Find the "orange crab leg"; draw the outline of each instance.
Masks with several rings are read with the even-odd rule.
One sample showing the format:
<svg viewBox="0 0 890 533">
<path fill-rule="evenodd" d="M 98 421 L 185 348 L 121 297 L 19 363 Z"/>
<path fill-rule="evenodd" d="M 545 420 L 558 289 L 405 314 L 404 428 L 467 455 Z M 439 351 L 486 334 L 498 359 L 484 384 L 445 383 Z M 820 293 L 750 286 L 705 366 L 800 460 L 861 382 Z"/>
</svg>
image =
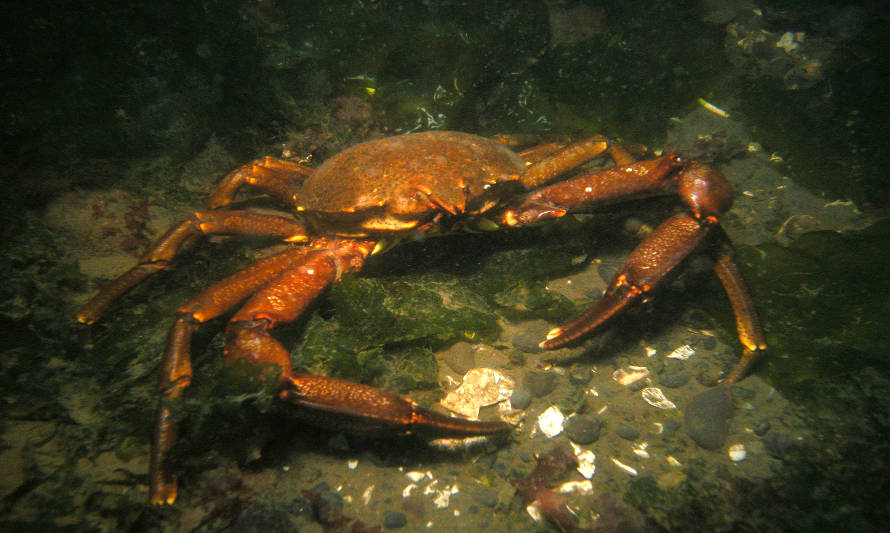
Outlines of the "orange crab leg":
<svg viewBox="0 0 890 533">
<path fill-rule="evenodd" d="M 722 244 L 715 259 L 714 269 L 728 296 L 736 318 L 738 336 L 744 347 L 743 356 L 727 377 L 727 381 L 734 382 L 741 379 L 766 346 L 752 299 L 733 259 L 729 239 L 720 228 L 717 217 L 729 210 L 732 199 L 732 190 L 725 178 L 712 168 L 673 155 L 621 166 L 581 175 L 543 188 L 528 195 L 521 205 L 502 214 L 500 221 L 507 225 L 520 225 L 563 216 L 574 209 L 646 196 L 676 194 L 688 205 L 689 213 L 673 216 L 662 224 L 634 250 L 598 302 L 575 320 L 552 330 L 540 345 L 545 349 L 554 349 L 565 345 L 593 330 L 651 290 L 675 267 L 695 249 L 712 229 L 717 228 Z M 613 150 L 609 154 L 617 161 L 632 157 L 627 151 Z"/>
<path fill-rule="evenodd" d="M 107 285 L 85 305 L 78 311 L 77 320 L 82 324 L 93 324 L 112 302 L 134 286 L 155 272 L 167 268 L 177 253 L 191 245 L 198 234 L 245 234 L 275 237 L 291 242 L 306 240 L 306 229 L 292 219 L 286 217 L 238 211 L 197 211 L 193 216 L 170 229 L 155 242 L 151 249 L 141 257 L 136 265 Z"/>
<path fill-rule="evenodd" d="M 522 205 L 514 209 L 504 212 L 501 217 L 501 222 L 510 226 L 530 223 L 563 216 L 573 208 L 580 205 L 586 207 L 617 202 L 640 197 L 667 194 L 676 190 L 675 180 L 670 179 L 675 170 L 683 166 L 682 160 L 674 155 L 606 169 L 579 176 L 572 179 L 545 187 L 528 195 Z"/>
<path fill-rule="evenodd" d="M 177 487 L 176 478 L 166 466 L 166 458 L 177 437 L 177 425 L 170 406 L 171 401 L 177 399 L 190 383 L 192 374 L 190 356 L 191 337 L 201 323 L 221 315 L 236 305 L 292 264 L 307 254 L 308 249 L 302 247 L 290 249 L 262 260 L 213 285 L 178 309 L 179 314 L 168 335 L 159 378 L 158 388 L 161 394 L 157 412 L 150 459 L 150 499 L 152 503 L 172 503 L 176 500 Z"/>
<path fill-rule="evenodd" d="M 546 340 L 539 344 L 544 349 L 553 349 L 566 345 L 597 327 L 651 290 L 678 264 L 692 251 L 697 247 L 710 228 L 710 223 L 701 224 L 688 214 L 680 214 L 672 217 L 660 225 L 634 250 L 620 269 L 600 300 L 576 319 L 549 332 Z"/>
<path fill-rule="evenodd" d="M 305 374 L 283 378 L 281 398 L 298 409 L 291 412 L 302 419 L 355 433 L 377 435 L 400 434 L 416 434 L 421 436 L 438 438 L 489 435 L 503 431 L 510 426 L 502 422 L 488 422 L 451 417 L 421 408 L 413 401 L 370 386 L 329 377 Z"/>
<path fill-rule="evenodd" d="M 219 184 L 208 199 L 207 206 L 212 209 L 228 205 L 234 202 L 235 196 L 240 188 L 245 185 L 250 185 L 290 205 L 295 184 L 299 184 L 315 172 L 312 168 L 290 161 L 267 156 L 256 160 L 228 174 Z"/>
<path fill-rule="evenodd" d="M 359 270 L 375 242 L 342 239 L 333 241 L 316 240 L 305 249 L 297 249 L 271 257 L 215 285 L 180 308 L 180 316 L 170 333 L 162 367 L 161 387 L 162 397 L 159 405 L 150 464 L 150 500 L 154 503 L 174 503 L 177 493 L 177 481 L 167 463 L 170 450 L 176 440 L 177 426 L 168 404 L 190 384 L 191 372 L 188 353 L 191 336 L 200 323 L 219 315 L 252 292 L 256 291 L 233 317 L 227 330 L 226 365 L 243 359 L 256 364 L 273 363 L 280 368 L 281 399 L 294 406 L 296 416 L 355 432 L 377 433 L 387 430 L 433 436 L 463 436 L 492 434 L 508 428 L 504 423 L 454 419 L 422 409 L 411 401 L 366 385 L 320 376 L 294 373 L 288 352 L 269 332 L 276 324 L 295 320 L 324 289 L 344 273 Z"/>
<path fill-rule="evenodd" d="M 742 357 L 732 370 L 726 379 L 727 383 L 733 383 L 745 376 L 750 368 L 762 354 L 766 347 L 766 342 L 752 298 L 733 258 L 733 251 L 728 239 L 724 239 L 724 245 L 720 250 L 714 262 L 714 271 L 720 280 L 729 299 L 735 316 L 737 330 L 740 341 L 744 347 Z"/>
<path fill-rule="evenodd" d="M 605 137 L 599 135 L 571 143 L 529 167 L 525 173 L 519 176 L 519 179 L 526 189 L 531 190 L 552 181 L 562 174 L 607 151 L 610 143 Z"/>
</svg>

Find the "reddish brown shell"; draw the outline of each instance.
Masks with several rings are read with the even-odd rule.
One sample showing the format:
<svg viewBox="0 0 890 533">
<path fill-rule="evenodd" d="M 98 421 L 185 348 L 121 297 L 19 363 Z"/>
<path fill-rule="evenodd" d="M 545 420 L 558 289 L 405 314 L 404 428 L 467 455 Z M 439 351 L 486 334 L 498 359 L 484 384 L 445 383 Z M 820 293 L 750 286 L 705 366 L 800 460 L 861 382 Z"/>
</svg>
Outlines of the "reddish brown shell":
<svg viewBox="0 0 890 533">
<path fill-rule="evenodd" d="M 526 168 L 524 162 L 511 150 L 489 139 L 465 133 L 441 131 L 432 131 L 392 137 L 360 144 L 343 151 L 324 163 L 304 183 L 296 198 L 297 210 L 327 218 L 324 214 L 353 213 L 361 217 L 352 221 L 364 230 L 381 231 L 409 229 L 438 212 L 455 213 L 483 211 L 492 205 L 484 197 L 491 184 L 515 180 Z"/>
</svg>

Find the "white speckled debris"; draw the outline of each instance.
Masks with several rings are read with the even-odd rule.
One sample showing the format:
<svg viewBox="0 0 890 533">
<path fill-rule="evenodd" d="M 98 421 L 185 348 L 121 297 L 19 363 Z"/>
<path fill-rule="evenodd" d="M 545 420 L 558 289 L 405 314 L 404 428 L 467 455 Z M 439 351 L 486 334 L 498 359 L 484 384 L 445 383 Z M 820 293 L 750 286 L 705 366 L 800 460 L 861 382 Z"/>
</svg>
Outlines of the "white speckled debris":
<svg viewBox="0 0 890 533">
<path fill-rule="evenodd" d="M 614 457 L 610 457 L 611 461 L 620 469 L 632 476 L 638 476 L 638 471 L 634 468 L 630 466 L 623 463 Z"/>
<path fill-rule="evenodd" d="M 593 492 L 593 483 L 589 480 L 584 480 L 582 481 L 571 481 L 561 484 L 557 489 L 557 491 L 563 494 L 569 494 L 573 493 L 580 494 L 589 494 Z"/>
<path fill-rule="evenodd" d="M 556 406 L 551 406 L 538 417 L 538 427 L 548 438 L 552 438 L 563 432 L 564 427 L 565 417 Z"/>
<path fill-rule="evenodd" d="M 651 405 L 663 409 L 676 409 L 676 404 L 666 398 L 662 390 L 656 387 L 647 387 L 641 390 L 641 394 L 644 400 Z"/>
<path fill-rule="evenodd" d="M 445 398 L 439 403 L 448 410 L 469 418 L 478 419 L 479 411 L 481 407 L 492 405 L 508 399 L 512 394 L 514 387 L 513 380 L 496 370 L 488 368 L 476 368 L 468 371 L 464 376 L 461 385 L 456 389 L 447 394 Z"/>
<path fill-rule="evenodd" d="M 689 359 L 693 354 L 694 356 L 695 351 L 690 345 L 686 344 L 680 346 L 675 349 L 669 354 L 665 357 L 681 360 L 685 360 Z"/>
<path fill-rule="evenodd" d="M 633 365 L 613 371 L 612 377 L 616 382 L 624 386 L 628 386 L 636 382 L 649 376 L 650 374 L 649 370 L 645 367 L 639 366 L 631 366 Z"/>
<path fill-rule="evenodd" d="M 740 462 L 746 458 L 746 450 L 744 444 L 738 443 L 730 446 L 728 450 L 728 454 L 730 459 L 734 462 Z"/>
<path fill-rule="evenodd" d="M 578 466 L 576 470 L 586 479 L 591 479 L 595 473 L 596 468 L 595 465 L 595 454 L 590 450 L 585 450 L 578 453 L 576 451 L 576 457 L 578 461 Z"/>
</svg>

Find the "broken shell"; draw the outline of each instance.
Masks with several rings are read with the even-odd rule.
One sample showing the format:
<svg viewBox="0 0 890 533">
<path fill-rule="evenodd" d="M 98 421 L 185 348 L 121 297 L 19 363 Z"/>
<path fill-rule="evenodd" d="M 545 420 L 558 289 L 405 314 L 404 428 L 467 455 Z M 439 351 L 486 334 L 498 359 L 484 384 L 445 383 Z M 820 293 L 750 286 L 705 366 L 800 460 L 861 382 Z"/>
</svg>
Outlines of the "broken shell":
<svg viewBox="0 0 890 533">
<path fill-rule="evenodd" d="M 641 394 L 644 400 L 651 405 L 663 409 L 672 409 L 676 408 L 676 404 L 666 398 L 662 390 L 656 387 L 647 387 L 641 390 Z"/>
<path fill-rule="evenodd" d="M 571 481 L 561 484 L 557 489 L 557 491 L 563 494 L 569 494 L 573 493 L 582 494 L 590 494 L 593 490 L 593 486 L 591 480 L 585 480 L 583 481 Z"/>
<path fill-rule="evenodd" d="M 744 460 L 746 457 L 746 450 L 744 444 L 738 443 L 730 446 L 728 450 L 728 454 L 730 459 L 734 462 L 738 462 Z"/>
<path fill-rule="evenodd" d="M 651 457 L 647 450 L 648 446 L 648 442 L 640 442 L 634 446 L 633 451 L 634 454 L 641 458 L 647 459 Z"/>
<path fill-rule="evenodd" d="M 563 432 L 564 427 L 565 417 L 556 406 L 551 406 L 538 417 L 538 426 L 542 432 L 549 438 L 553 438 Z"/>
<path fill-rule="evenodd" d="M 586 450 L 575 454 L 578 461 L 578 466 L 576 470 L 586 479 L 591 479 L 595 473 L 596 468 L 595 465 L 595 455 L 591 450 Z"/>
<path fill-rule="evenodd" d="M 695 351 L 690 345 L 686 344 L 687 345 L 682 345 L 673 350 L 673 351 L 665 357 L 672 358 L 680 360 L 685 360 L 689 359 L 693 354 L 694 356 Z"/>
<path fill-rule="evenodd" d="M 613 372 L 612 377 L 616 382 L 622 385 L 627 386 L 647 377 L 650 375 L 648 368 L 640 366 L 629 366 L 625 369 L 619 369 Z"/>
<path fill-rule="evenodd" d="M 441 400 L 440 404 L 449 410 L 469 418 L 478 419 L 479 411 L 481 407 L 492 405 L 508 399 L 512 394 L 514 386 L 513 380 L 496 370 L 488 368 L 476 368 L 468 371 L 464 376 L 461 385 Z"/>
<path fill-rule="evenodd" d="M 630 466 L 623 463 L 614 457 L 610 457 L 611 461 L 620 469 L 632 476 L 638 476 L 638 471 L 634 468 Z"/>
</svg>

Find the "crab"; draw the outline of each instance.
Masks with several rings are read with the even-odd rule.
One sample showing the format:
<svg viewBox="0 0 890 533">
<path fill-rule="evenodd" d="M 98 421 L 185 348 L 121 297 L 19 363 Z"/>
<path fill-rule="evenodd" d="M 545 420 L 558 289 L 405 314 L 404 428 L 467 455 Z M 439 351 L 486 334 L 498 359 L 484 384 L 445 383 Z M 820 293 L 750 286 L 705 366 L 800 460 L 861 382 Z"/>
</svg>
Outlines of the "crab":
<svg viewBox="0 0 890 533">
<path fill-rule="evenodd" d="M 734 260 L 731 244 L 717 219 L 732 206 L 732 188 L 717 170 L 675 154 L 637 162 L 628 150 L 600 135 L 574 142 L 523 135 L 500 135 L 489 138 L 460 132 L 428 131 L 368 141 L 344 150 L 314 169 L 292 161 L 271 157 L 260 158 L 227 175 L 211 194 L 206 207 L 167 231 L 131 269 L 107 285 L 78 312 L 80 323 L 93 324 L 118 297 L 151 274 L 169 267 L 178 253 L 203 235 L 262 235 L 293 244 L 216 283 L 180 307 L 166 342 L 158 387 L 160 395 L 150 459 L 150 502 L 170 505 L 177 498 L 177 478 L 168 459 L 178 431 L 172 406 L 191 382 L 190 339 L 199 326 L 240 306 L 227 324 L 226 365 L 241 361 L 278 365 L 278 398 L 310 420 L 367 433 L 413 433 L 432 438 L 497 434 L 510 428 L 504 422 L 461 419 L 422 408 L 411 400 L 366 385 L 324 376 L 295 373 L 286 348 L 270 334 L 275 326 L 295 320 L 330 285 L 345 273 L 358 272 L 369 257 L 417 234 L 447 233 L 466 226 L 490 229 L 536 223 L 593 207 L 640 197 L 674 194 L 685 204 L 685 210 L 668 218 L 635 248 L 598 301 L 576 319 L 551 330 L 539 345 L 544 350 L 558 349 L 586 335 L 648 293 L 691 252 L 707 242 L 715 270 L 733 309 L 744 354 L 725 379 L 730 383 L 742 378 L 766 346 L 754 305 Z M 292 214 L 270 214 L 235 208 L 242 187 L 250 187 L 292 209 Z M 571 172 L 604 153 L 616 164 L 602 170 Z"/>
</svg>

